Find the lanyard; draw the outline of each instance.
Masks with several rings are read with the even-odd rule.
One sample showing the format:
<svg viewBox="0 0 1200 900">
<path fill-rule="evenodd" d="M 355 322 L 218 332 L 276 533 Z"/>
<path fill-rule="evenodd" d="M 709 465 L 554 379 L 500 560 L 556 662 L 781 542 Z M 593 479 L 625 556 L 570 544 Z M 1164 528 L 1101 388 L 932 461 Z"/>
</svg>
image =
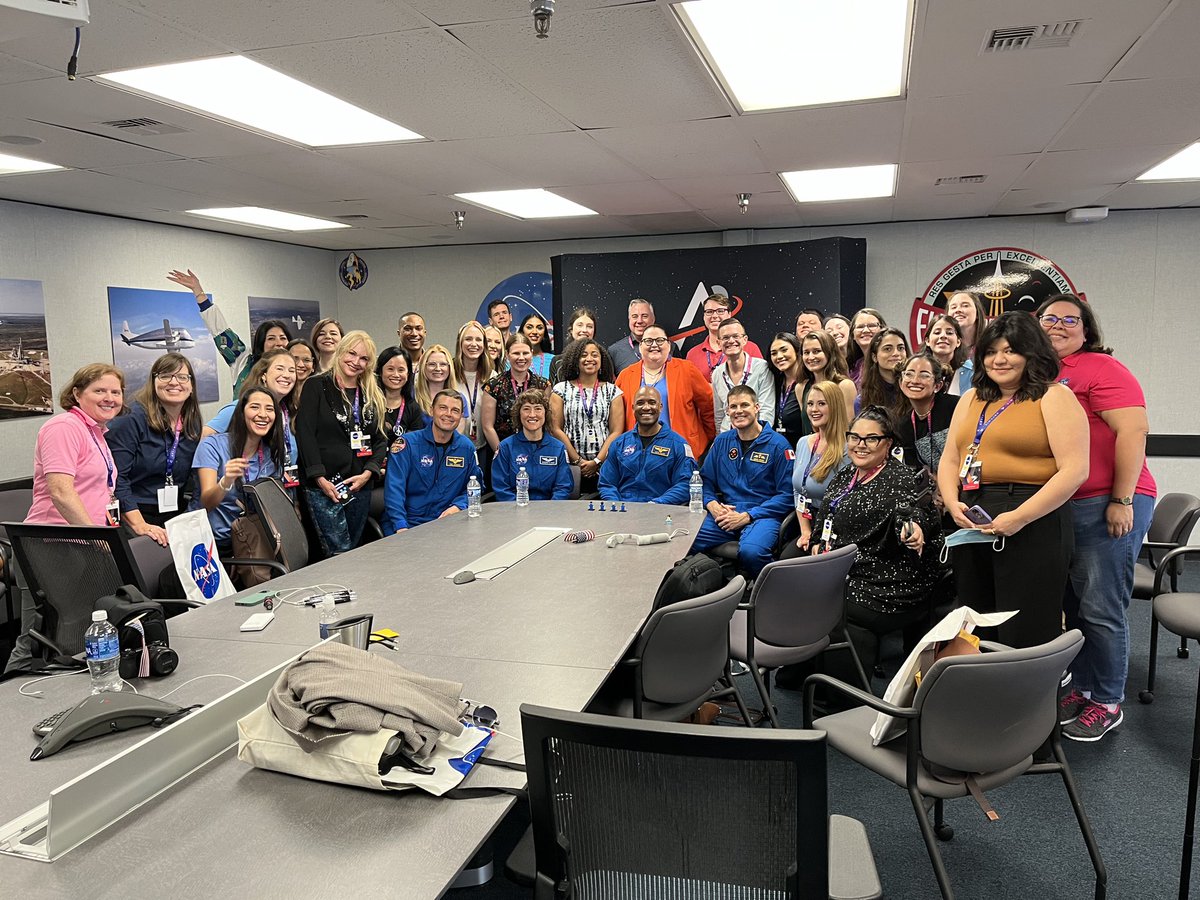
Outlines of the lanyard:
<svg viewBox="0 0 1200 900">
<path fill-rule="evenodd" d="M 715 353 L 711 353 L 708 348 L 708 343 L 706 338 L 705 343 L 701 345 L 705 358 L 710 378 L 712 373 L 721 363 L 721 361 L 724 356 L 723 352 L 719 351 Z"/>
<path fill-rule="evenodd" d="M 932 433 L 932 406 L 929 412 L 924 418 L 927 426 L 927 435 L 931 437 Z M 910 418 L 913 430 L 914 444 L 917 439 L 916 427 L 917 419 L 915 409 L 910 412 Z"/>
<path fill-rule="evenodd" d="M 1016 397 L 1010 397 L 990 418 L 986 418 L 988 405 L 986 402 L 979 418 L 972 446 L 974 449 L 978 449 L 982 436 L 990 425 L 1015 401 Z"/>
<path fill-rule="evenodd" d="M 95 435 L 91 425 L 84 414 L 76 406 L 70 410 L 84 423 L 88 434 L 104 462 L 107 472 L 107 485 L 111 495 L 115 488 L 115 465 L 109 452 L 105 452 Z"/>
<path fill-rule="evenodd" d="M 285 467 L 291 467 L 291 449 L 290 439 L 291 435 L 290 426 L 290 416 L 285 403 L 281 398 L 280 403 L 280 408 L 283 421 L 284 433 Z M 357 389 L 356 391 L 356 401 L 357 399 Z"/>
<path fill-rule="evenodd" d="M 470 397 L 470 407 L 473 412 L 477 407 L 477 400 L 480 383 L 480 379 L 477 371 L 475 372 Z M 403 401 L 402 399 L 401 412 L 401 416 L 403 413 Z M 466 380 L 464 374 L 464 381 Z"/>
<path fill-rule="evenodd" d="M 751 373 L 751 357 L 746 353 L 746 361 L 742 377 L 739 385 L 745 385 Z M 728 363 L 726 363 L 722 373 L 722 375 L 728 390 L 732 390 L 733 386 L 728 374 Z"/>
<path fill-rule="evenodd" d="M 356 384 L 354 399 L 352 405 L 352 414 L 355 430 L 361 430 L 360 413 L 360 391 L 358 386 Z"/>
<path fill-rule="evenodd" d="M 529 382 L 529 377 L 527 372 L 526 379 L 518 385 L 518 383 L 515 378 L 510 378 L 513 390 L 513 398 L 514 402 L 519 393 L 527 389 Z"/>
<path fill-rule="evenodd" d="M 173 472 L 177 454 L 178 447 L 181 439 L 182 425 L 182 413 L 176 420 L 174 431 L 174 438 L 172 443 L 166 454 L 166 470 L 165 481 L 168 486 L 173 485 Z"/>
<path fill-rule="evenodd" d="M 782 417 L 783 412 L 789 398 L 795 390 L 795 383 L 794 381 L 789 384 L 787 384 L 782 392 L 778 402 L 779 416 Z"/>
<path fill-rule="evenodd" d="M 401 437 L 404 433 L 404 429 L 402 423 L 406 406 L 406 401 L 402 396 L 392 428 L 394 437 Z"/>
<path fill-rule="evenodd" d="M 577 382 L 576 387 L 579 392 L 580 398 L 585 414 L 585 418 L 590 429 L 592 418 L 592 414 L 597 402 L 598 398 L 600 382 L 598 380 L 592 391 L 592 397 L 590 405 L 587 401 L 586 396 L 586 390 Z"/>
<path fill-rule="evenodd" d="M 821 436 L 819 432 L 815 436 L 815 441 L 813 445 L 810 449 L 810 458 L 804 470 L 801 482 L 802 490 L 820 457 L 820 448 Z"/>
<path fill-rule="evenodd" d="M 829 514 L 831 517 L 842 501 L 854 491 L 859 484 L 864 483 L 880 471 L 886 464 L 886 459 L 885 462 L 871 471 L 869 474 L 860 478 L 861 470 L 855 474 L 847 488 L 835 497 L 830 499 L 829 504 Z"/>
</svg>

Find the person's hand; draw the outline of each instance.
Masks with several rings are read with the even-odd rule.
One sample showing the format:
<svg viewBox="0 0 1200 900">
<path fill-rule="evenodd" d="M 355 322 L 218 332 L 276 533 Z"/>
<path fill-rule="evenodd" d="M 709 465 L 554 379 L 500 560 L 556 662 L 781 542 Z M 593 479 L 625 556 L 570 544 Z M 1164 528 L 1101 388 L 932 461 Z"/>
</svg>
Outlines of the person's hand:
<svg viewBox="0 0 1200 900">
<path fill-rule="evenodd" d="M 796 547 L 801 550 L 808 550 L 811 540 L 811 534 L 801 534 L 796 541 Z"/>
<path fill-rule="evenodd" d="M 166 531 L 161 527 L 153 525 L 144 522 L 142 525 L 133 529 L 137 535 L 146 535 L 163 547 L 168 547 L 169 543 Z"/>
<path fill-rule="evenodd" d="M 317 478 L 317 485 L 325 496 L 334 504 L 340 504 L 341 500 L 336 489 L 330 480 L 322 476 Z"/>
<path fill-rule="evenodd" d="M 923 552 L 924 544 L 924 536 L 920 525 L 915 522 L 908 522 L 903 526 L 901 539 L 903 544 L 919 554 Z"/>
<path fill-rule="evenodd" d="M 439 519 L 448 517 L 449 516 L 460 513 L 462 511 L 456 506 L 452 505 L 445 510 L 439 515 Z"/>
<path fill-rule="evenodd" d="M 406 531 L 409 530 L 405 527 L 406 528 L 400 528 L 396 529 L 395 533 L 398 534 Z"/>
<path fill-rule="evenodd" d="M 1010 536 L 1016 534 L 1028 523 L 1015 510 L 1002 513 L 995 517 L 991 522 L 981 528 L 985 533 L 1000 536 Z"/>
<path fill-rule="evenodd" d="M 237 478 L 245 477 L 248 467 L 248 463 L 246 459 L 238 457 L 234 457 L 227 461 L 225 466 L 224 473 L 219 481 L 222 488 L 227 492 L 233 488 Z"/>
<path fill-rule="evenodd" d="M 1109 536 L 1114 539 L 1122 537 L 1129 533 L 1132 529 L 1134 520 L 1133 507 L 1115 503 L 1109 503 L 1106 509 L 1105 517 L 1107 523 Z"/>
<path fill-rule="evenodd" d="M 372 475 L 369 471 L 365 471 L 356 476 L 353 476 L 345 480 L 351 493 L 356 493 L 371 482 Z"/>
<path fill-rule="evenodd" d="M 965 514 L 969 508 L 968 504 L 958 501 L 947 504 L 947 510 L 950 514 L 952 519 L 960 528 L 969 529 L 978 529 L 980 526 L 970 520 Z"/>
<path fill-rule="evenodd" d="M 579 465 L 582 477 L 592 477 L 596 475 L 600 467 L 600 463 L 596 459 L 587 460 L 581 459 Z"/>
<path fill-rule="evenodd" d="M 190 269 L 183 272 L 177 270 L 173 270 L 167 274 L 168 280 L 181 285 L 189 290 L 196 296 L 198 301 L 203 301 L 205 298 L 205 292 L 198 277 L 190 270 Z"/>
</svg>

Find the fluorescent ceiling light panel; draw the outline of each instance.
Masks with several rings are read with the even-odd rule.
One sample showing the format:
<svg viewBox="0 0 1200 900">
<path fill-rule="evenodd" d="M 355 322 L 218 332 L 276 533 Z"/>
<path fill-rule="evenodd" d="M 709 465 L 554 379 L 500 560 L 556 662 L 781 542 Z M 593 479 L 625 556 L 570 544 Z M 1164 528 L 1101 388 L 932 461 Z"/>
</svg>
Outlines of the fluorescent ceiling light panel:
<svg viewBox="0 0 1200 900">
<path fill-rule="evenodd" d="M 897 167 L 894 163 L 885 165 L 822 169 L 779 173 L 781 178 L 797 203 L 822 202 L 887 197 L 894 195 Z"/>
<path fill-rule="evenodd" d="M 187 210 L 189 214 L 259 227 L 279 231 L 313 231 L 337 229 L 351 227 L 347 224 L 266 208 L 250 207 L 215 208 Z"/>
<path fill-rule="evenodd" d="M 0 176 L 57 170 L 65 168 L 57 165 L 21 157 L 4 154 L 0 154 Z"/>
<path fill-rule="evenodd" d="M 521 219 L 559 218 L 598 215 L 595 211 L 543 189 L 521 189 L 512 190 L 459 193 L 452 196 L 478 206 L 506 215 Z"/>
<path fill-rule="evenodd" d="M 312 147 L 367 144 L 419 140 L 422 136 L 252 60 L 239 56 L 229 56 L 115 72 L 97 76 L 102 81 L 120 85 L 147 96 L 233 122 Z"/>
<path fill-rule="evenodd" d="M 1185 148 L 1169 158 L 1148 170 L 1135 180 L 1140 182 L 1155 181 L 1179 181 L 1200 180 L 1200 141 Z"/>
<path fill-rule="evenodd" d="M 911 0 L 689 0 L 674 5 L 683 25 L 734 103 L 743 111 L 801 107 L 900 96 L 905 85 Z"/>
</svg>

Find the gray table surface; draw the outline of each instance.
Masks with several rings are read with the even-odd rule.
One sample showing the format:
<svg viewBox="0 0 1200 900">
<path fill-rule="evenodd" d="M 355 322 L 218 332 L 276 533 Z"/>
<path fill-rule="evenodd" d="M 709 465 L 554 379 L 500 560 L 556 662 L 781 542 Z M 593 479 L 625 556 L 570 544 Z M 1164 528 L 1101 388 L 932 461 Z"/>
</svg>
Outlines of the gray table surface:
<svg viewBox="0 0 1200 900">
<path fill-rule="evenodd" d="M 340 582 L 359 591 L 358 601 L 337 606 L 340 613 L 373 612 L 376 627 L 392 627 L 401 634 L 398 652 L 375 649 L 411 669 L 463 682 L 463 695 L 496 707 L 502 723 L 488 754 L 499 759 L 521 759 L 518 706 L 525 702 L 581 710 L 637 632 L 664 571 L 687 552 L 701 517 L 671 506 L 675 525 L 693 532 L 666 545 L 604 547 L 603 539 L 579 546 L 554 541 L 495 580 L 455 586 L 443 576 L 534 525 L 650 533 L 660 531 L 668 508 L 631 503 L 626 514 L 586 512 L 586 502 L 542 502 L 521 510 L 510 504 L 487 504 L 482 519 L 451 516 L 274 581 L 272 589 Z M 230 752 L 52 865 L 0 856 L 0 882 L 27 897 L 59 897 L 105 883 L 113 895 L 321 897 L 354 891 L 364 896 L 438 897 L 482 844 L 513 802 L 510 796 L 451 802 L 414 793 L 393 794 L 320 783 L 250 768 Z M 197 674 L 220 672 L 245 677 L 259 673 L 317 642 L 317 610 L 277 606 L 276 619 L 263 633 L 241 634 L 237 626 L 254 611 L 225 600 L 169 620 L 172 642 L 182 655 L 179 674 L 149 683 L 147 692 L 159 696 Z M 16 695 L 16 681 L 0 687 L 0 713 L 18 726 L 0 738 L 10 788 L 0 800 L 0 820 L 6 821 L 47 798 L 49 790 L 142 738 L 144 731 L 92 741 L 35 764 L 27 761 L 35 740 L 27 729 L 39 718 L 82 698 L 85 675 L 40 683 L 47 696 L 37 701 Z M 236 683 L 206 677 L 169 698 L 182 704 L 213 700 Z M 522 784 L 523 775 L 484 767 L 471 775 L 472 784 Z"/>
</svg>

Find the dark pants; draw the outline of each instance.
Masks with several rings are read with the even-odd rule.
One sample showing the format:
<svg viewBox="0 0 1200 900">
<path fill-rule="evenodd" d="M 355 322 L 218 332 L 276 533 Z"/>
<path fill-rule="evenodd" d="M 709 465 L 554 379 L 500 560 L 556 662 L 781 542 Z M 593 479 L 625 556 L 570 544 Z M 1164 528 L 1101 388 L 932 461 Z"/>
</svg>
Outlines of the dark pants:
<svg viewBox="0 0 1200 900">
<path fill-rule="evenodd" d="M 884 636 L 896 632 L 901 632 L 904 646 L 903 653 L 905 659 L 931 626 L 931 606 L 923 602 L 911 608 L 889 613 L 874 610 L 857 603 L 851 602 L 847 606 L 847 634 L 853 642 L 868 677 L 879 661 L 879 651 L 881 640 Z"/>
<path fill-rule="evenodd" d="M 981 612 L 1020 610 L 1017 614 L 994 630 L 996 641 L 1017 648 L 1031 647 L 1053 640 L 1062 633 L 1063 599 L 1074 542 L 1070 504 L 1065 505 L 1027 525 L 1016 534 L 1006 537 L 1003 550 L 994 550 L 991 542 L 961 545 L 951 549 L 951 560 L 955 574 L 959 603 Z M 962 496 L 965 503 L 980 506 L 993 517 L 1015 509 L 1040 488 L 1032 485 L 986 485 Z M 990 629 L 981 629 L 981 636 L 988 638 Z"/>
<path fill-rule="evenodd" d="M 361 538 L 370 507 L 372 488 L 364 487 L 356 493 L 351 493 L 345 503 L 334 503 L 318 488 L 307 488 L 306 493 L 309 509 L 325 554 L 331 556 L 346 552 L 357 546 Z"/>
</svg>

